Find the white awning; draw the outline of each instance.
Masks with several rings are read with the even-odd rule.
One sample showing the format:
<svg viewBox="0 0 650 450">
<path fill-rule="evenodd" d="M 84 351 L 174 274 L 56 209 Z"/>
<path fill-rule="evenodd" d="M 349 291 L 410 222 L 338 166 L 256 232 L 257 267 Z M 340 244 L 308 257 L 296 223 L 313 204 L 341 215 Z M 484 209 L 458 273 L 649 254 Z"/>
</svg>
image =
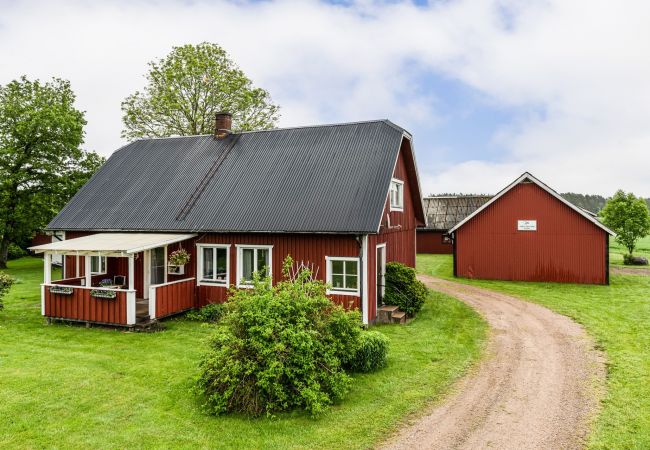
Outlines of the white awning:
<svg viewBox="0 0 650 450">
<path fill-rule="evenodd" d="M 183 234 L 137 233 L 100 233 L 87 236 L 60 241 L 28 248 L 36 253 L 68 254 L 79 255 L 127 256 L 141 251 L 164 246 L 193 238 L 197 234 Z"/>
</svg>

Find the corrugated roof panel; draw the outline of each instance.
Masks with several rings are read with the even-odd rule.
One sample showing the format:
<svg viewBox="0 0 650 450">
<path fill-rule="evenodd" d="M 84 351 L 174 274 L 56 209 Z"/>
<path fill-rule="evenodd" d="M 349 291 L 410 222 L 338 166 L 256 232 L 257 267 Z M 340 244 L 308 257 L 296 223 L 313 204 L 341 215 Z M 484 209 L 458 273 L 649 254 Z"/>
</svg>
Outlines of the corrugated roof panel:
<svg viewBox="0 0 650 450">
<path fill-rule="evenodd" d="M 248 231 L 362 233 L 376 232 L 381 216 L 404 130 L 387 121 L 368 122 L 241 133 L 219 141 L 210 136 L 199 136 L 142 140 L 134 142 L 117 151 L 47 227 L 50 229 L 181 231 Z M 186 208 L 183 220 L 177 218 L 220 156 L 227 150 L 232 147 L 191 208 Z"/>
<path fill-rule="evenodd" d="M 452 196 L 450 197 L 430 197 L 424 198 L 425 215 L 427 216 L 427 228 L 438 230 L 448 230 L 472 213 L 489 200 L 492 196 Z"/>
</svg>

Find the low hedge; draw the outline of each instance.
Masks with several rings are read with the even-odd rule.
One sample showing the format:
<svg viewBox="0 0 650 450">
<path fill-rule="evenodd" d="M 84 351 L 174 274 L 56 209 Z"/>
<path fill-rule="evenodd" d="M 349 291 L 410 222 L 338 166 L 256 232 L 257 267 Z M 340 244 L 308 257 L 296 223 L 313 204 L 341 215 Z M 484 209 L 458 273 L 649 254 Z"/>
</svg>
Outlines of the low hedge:
<svg viewBox="0 0 650 450">
<path fill-rule="evenodd" d="M 386 365 L 389 345 L 389 338 L 380 332 L 372 330 L 362 332 L 359 337 L 359 344 L 354 356 L 348 366 L 351 371 L 367 373 L 380 369 Z"/>
<path fill-rule="evenodd" d="M 186 318 L 193 321 L 210 322 L 214 323 L 220 321 L 225 314 L 227 310 L 226 305 L 214 303 L 215 304 L 209 304 L 197 310 L 190 311 L 186 314 Z"/>
<path fill-rule="evenodd" d="M 2 298 L 3 298 L 15 281 L 14 278 L 3 272 L 0 272 L 0 310 L 4 309 L 3 308 Z"/>
</svg>

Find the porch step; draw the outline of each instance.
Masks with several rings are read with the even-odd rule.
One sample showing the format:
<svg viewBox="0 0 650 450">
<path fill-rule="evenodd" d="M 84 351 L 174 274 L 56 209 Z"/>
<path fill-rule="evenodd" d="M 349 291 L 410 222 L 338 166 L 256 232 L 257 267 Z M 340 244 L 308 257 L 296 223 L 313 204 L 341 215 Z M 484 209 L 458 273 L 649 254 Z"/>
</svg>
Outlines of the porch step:
<svg viewBox="0 0 650 450">
<path fill-rule="evenodd" d="M 382 305 L 378 310 L 377 322 L 382 324 L 395 323 L 405 323 L 406 319 L 404 313 L 400 311 L 398 306 L 392 305 Z M 403 320 L 403 322 L 395 322 L 392 318 L 401 314 L 404 316 L 399 316 L 399 320 Z"/>
<path fill-rule="evenodd" d="M 407 316 L 405 312 L 401 311 L 397 310 L 399 311 L 393 313 L 391 319 L 393 324 L 394 323 L 401 324 L 405 324 Z"/>
</svg>

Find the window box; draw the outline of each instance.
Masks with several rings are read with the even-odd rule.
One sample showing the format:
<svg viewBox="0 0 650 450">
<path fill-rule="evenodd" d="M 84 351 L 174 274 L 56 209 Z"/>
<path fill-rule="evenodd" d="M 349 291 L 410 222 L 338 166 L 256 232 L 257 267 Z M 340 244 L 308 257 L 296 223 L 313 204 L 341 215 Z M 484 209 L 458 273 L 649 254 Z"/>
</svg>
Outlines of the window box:
<svg viewBox="0 0 650 450">
<path fill-rule="evenodd" d="M 104 290 L 95 289 L 91 290 L 90 295 L 95 298 L 108 299 L 115 299 L 117 295 L 115 291 L 109 290 Z"/>
<path fill-rule="evenodd" d="M 74 288 L 65 286 L 50 286 L 49 288 L 49 292 L 53 294 L 70 295 L 72 295 L 74 291 Z"/>
<path fill-rule="evenodd" d="M 175 265 L 172 264 L 168 265 L 168 274 L 171 275 L 184 275 L 185 273 L 185 265 Z"/>
</svg>

